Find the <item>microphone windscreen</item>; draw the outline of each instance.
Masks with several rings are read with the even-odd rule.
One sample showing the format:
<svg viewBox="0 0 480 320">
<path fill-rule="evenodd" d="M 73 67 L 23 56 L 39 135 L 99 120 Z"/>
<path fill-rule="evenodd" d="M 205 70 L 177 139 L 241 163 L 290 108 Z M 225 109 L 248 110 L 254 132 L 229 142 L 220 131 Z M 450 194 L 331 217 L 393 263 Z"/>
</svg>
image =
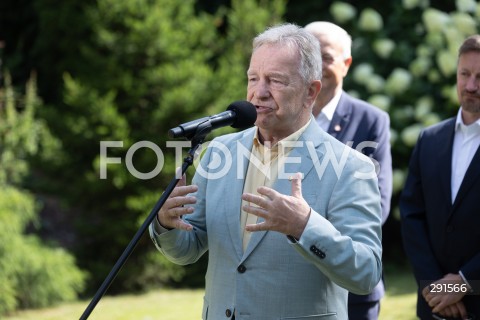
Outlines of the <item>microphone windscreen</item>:
<svg viewBox="0 0 480 320">
<path fill-rule="evenodd" d="M 253 126 L 257 118 L 257 114 L 255 106 L 251 103 L 247 101 L 235 101 L 228 106 L 227 110 L 235 112 L 236 116 L 235 120 L 231 127 L 239 129 L 245 129 Z"/>
</svg>

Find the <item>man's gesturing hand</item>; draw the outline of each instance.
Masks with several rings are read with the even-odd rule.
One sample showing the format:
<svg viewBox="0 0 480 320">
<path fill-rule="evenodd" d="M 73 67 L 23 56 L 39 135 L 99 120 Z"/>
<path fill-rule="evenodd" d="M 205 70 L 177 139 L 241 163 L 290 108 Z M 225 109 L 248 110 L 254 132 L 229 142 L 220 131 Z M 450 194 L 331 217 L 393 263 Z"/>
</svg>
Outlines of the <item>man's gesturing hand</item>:
<svg viewBox="0 0 480 320">
<path fill-rule="evenodd" d="M 184 205 L 196 203 L 196 198 L 192 196 L 186 196 L 189 194 L 197 191 L 198 187 L 194 185 L 186 186 L 186 177 L 184 174 L 181 179 L 157 214 L 159 222 L 164 228 L 171 229 L 175 228 L 190 231 L 193 229 L 192 225 L 184 222 L 181 218 L 184 215 L 193 213 L 194 209 L 191 207 L 184 207 Z"/>
<path fill-rule="evenodd" d="M 291 178 L 292 186 L 291 196 L 281 194 L 271 188 L 265 187 L 258 187 L 257 192 L 261 195 L 246 193 L 242 195 L 242 199 L 257 206 L 247 205 L 243 206 L 243 210 L 266 220 L 260 223 L 247 225 L 245 229 L 251 232 L 258 231 L 271 230 L 283 233 L 283 234 L 290 235 L 298 239 L 300 238 L 308 221 L 311 210 L 307 202 L 303 198 L 301 188 L 302 173 L 297 173 Z"/>
</svg>

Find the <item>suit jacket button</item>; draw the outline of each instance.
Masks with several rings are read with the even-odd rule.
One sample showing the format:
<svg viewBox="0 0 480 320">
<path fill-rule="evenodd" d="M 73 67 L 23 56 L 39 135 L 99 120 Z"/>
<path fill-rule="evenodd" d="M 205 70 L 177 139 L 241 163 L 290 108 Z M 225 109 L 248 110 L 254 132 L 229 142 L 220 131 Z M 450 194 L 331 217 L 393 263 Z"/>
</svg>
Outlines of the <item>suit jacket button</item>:
<svg viewBox="0 0 480 320">
<path fill-rule="evenodd" d="M 244 273 L 246 270 L 246 268 L 243 264 L 237 267 L 237 271 L 240 273 Z"/>
<path fill-rule="evenodd" d="M 232 311 L 230 309 L 226 309 L 225 314 L 227 317 L 231 317 L 232 315 Z"/>
<path fill-rule="evenodd" d="M 447 226 L 447 230 L 446 228 L 447 233 L 450 233 L 454 231 L 454 227 L 451 225 Z"/>
</svg>

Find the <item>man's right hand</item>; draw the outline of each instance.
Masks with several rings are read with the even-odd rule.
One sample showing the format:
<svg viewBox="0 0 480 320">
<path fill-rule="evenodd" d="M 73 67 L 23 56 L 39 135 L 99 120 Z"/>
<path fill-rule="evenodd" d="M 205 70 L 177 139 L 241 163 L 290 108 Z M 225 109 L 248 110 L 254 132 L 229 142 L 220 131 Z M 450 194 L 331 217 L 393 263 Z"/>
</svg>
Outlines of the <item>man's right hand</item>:
<svg viewBox="0 0 480 320">
<path fill-rule="evenodd" d="M 196 203 L 196 198 L 192 196 L 186 196 L 189 194 L 197 191 L 198 187 L 195 185 L 186 186 L 186 177 L 184 174 L 162 207 L 157 214 L 158 219 L 162 227 L 169 229 L 179 229 L 189 231 L 193 230 L 193 226 L 183 221 L 181 217 L 186 214 L 190 214 L 194 212 L 194 208 L 189 206 L 185 207 L 184 205 Z"/>
</svg>

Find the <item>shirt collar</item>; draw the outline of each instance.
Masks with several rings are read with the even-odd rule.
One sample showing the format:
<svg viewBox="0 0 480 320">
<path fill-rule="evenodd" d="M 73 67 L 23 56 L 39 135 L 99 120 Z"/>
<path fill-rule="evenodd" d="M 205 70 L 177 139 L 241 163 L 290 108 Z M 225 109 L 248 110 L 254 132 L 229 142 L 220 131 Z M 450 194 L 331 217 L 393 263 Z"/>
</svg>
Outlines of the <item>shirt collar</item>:
<svg viewBox="0 0 480 320">
<path fill-rule="evenodd" d="M 274 145 L 270 147 L 278 149 L 278 146 L 282 146 L 286 149 L 284 150 L 291 149 L 291 143 L 285 143 L 288 142 L 293 142 L 298 141 L 299 138 L 310 124 L 312 120 L 312 115 L 309 120 L 305 125 L 295 132 L 279 141 Z M 259 139 L 258 132 L 258 127 L 256 127 L 256 129 L 254 137 L 254 147 L 258 147 L 263 146 L 260 141 Z"/>
<path fill-rule="evenodd" d="M 321 114 L 326 117 L 327 120 L 328 118 L 328 121 L 331 121 L 333 117 L 334 113 L 336 109 L 342 93 L 342 90 L 339 90 L 335 95 L 321 110 Z"/>
<path fill-rule="evenodd" d="M 461 131 L 462 133 L 467 134 L 479 133 L 480 135 L 480 119 L 479 119 L 475 122 L 469 125 L 468 126 L 464 124 L 462 117 L 462 108 L 459 108 L 456 119 L 455 130 L 457 132 Z"/>
</svg>

